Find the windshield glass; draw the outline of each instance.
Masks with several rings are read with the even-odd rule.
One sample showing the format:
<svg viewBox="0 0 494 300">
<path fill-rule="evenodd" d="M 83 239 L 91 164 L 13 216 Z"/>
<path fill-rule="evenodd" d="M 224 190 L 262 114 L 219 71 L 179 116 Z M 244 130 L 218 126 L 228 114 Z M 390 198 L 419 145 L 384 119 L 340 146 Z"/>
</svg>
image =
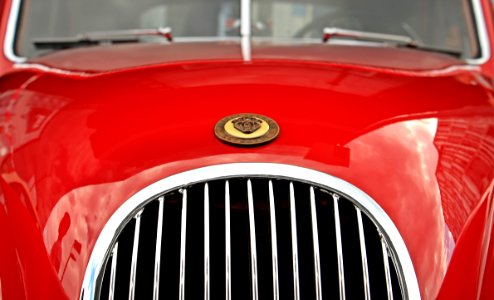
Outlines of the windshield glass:
<svg viewBox="0 0 494 300">
<path fill-rule="evenodd" d="M 21 18 L 18 30 L 15 53 L 29 57 L 36 54 L 32 41 L 37 38 L 70 37 L 89 32 L 166 27 L 172 27 L 174 37 L 217 37 L 238 36 L 239 32 L 240 4 L 239 0 L 231 1 L 225 0 L 89 0 L 45 0 L 41 1 L 23 1 Z"/>
<path fill-rule="evenodd" d="M 253 36 L 288 38 L 321 38 L 324 28 L 333 27 L 362 31 L 410 36 L 420 44 L 430 46 L 461 51 L 465 57 L 472 57 L 477 55 L 477 45 L 469 1 L 460 0 L 319 0 L 253 0 Z"/>
<path fill-rule="evenodd" d="M 466 0 L 299 0 L 252 0 L 251 7 L 252 12 L 251 31 L 254 38 L 285 38 L 316 42 L 321 40 L 325 28 L 332 27 L 369 32 L 393 34 L 411 37 L 420 45 L 460 51 L 466 59 L 480 55 L 470 1 Z M 15 52 L 21 56 L 30 57 L 40 54 L 33 45 L 33 40 L 39 38 L 55 38 L 72 37 L 89 32 L 166 27 L 171 27 L 174 37 L 179 39 L 185 37 L 209 37 L 220 38 L 240 35 L 240 0 L 62 0 L 27 1 L 23 0 L 15 44 Z M 143 40 L 154 40 L 152 37 Z"/>
</svg>

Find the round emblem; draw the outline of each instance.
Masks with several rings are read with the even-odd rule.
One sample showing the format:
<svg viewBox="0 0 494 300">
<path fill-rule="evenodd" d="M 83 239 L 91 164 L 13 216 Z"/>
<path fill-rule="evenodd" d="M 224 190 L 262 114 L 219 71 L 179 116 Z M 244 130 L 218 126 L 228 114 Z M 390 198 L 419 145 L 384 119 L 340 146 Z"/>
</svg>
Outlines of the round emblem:
<svg viewBox="0 0 494 300">
<path fill-rule="evenodd" d="M 266 143 L 271 141 L 277 137 L 279 133 L 279 126 L 275 121 L 265 116 L 249 113 L 244 113 L 242 114 L 237 114 L 226 117 L 220 120 L 215 127 L 215 133 L 218 138 L 223 141 L 231 144 L 245 146 L 252 146 Z"/>
</svg>

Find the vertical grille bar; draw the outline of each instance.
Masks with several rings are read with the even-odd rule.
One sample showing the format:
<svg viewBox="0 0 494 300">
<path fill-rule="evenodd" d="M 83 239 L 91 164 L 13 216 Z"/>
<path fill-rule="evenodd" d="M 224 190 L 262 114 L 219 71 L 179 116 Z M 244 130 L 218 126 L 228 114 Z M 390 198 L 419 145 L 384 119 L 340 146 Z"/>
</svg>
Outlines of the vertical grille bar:
<svg viewBox="0 0 494 300">
<path fill-rule="evenodd" d="M 227 180 L 225 183 L 225 270 L 225 300 L 231 300 L 231 242 L 230 223 L 231 225 L 230 218 L 230 194 L 229 183 Z"/>
<path fill-rule="evenodd" d="M 269 184 L 269 202 L 270 218 L 271 240 L 272 261 L 273 279 L 273 300 L 279 300 L 279 290 L 278 267 L 278 258 L 277 239 L 276 220 L 276 216 L 274 200 L 274 194 L 272 181 L 270 179 Z"/>
<path fill-rule="evenodd" d="M 383 261 L 385 272 L 387 291 L 388 300 L 393 300 L 393 295 L 391 279 L 389 262 L 388 259 L 388 253 L 386 244 L 385 239 L 381 232 L 379 231 L 381 242 L 382 247 Z"/>
<path fill-rule="evenodd" d="M 187 189 L 181 190 L 182 194 L 182 205 L 181 228 L 181 234 L 180 257 L 180 271 L 179 292 L 179 299 L 184 300 L 185 284 L 185 256 L 186 238 L 187 204 Z"/>
<path fill-rule="evenodd" d="M 363 278 L 365 299 L 370 300 L 371 296 L 370 295 L 370 285 L 368 269 L 367 254 L 365 240 L 364 230 L 363 226 L 361 210 L 356 206 L 355 207 L 357 215 L 357 216 L 359 235 L 360 246 L 361 254 Z"/>
<path fill-rule="evenodd" d="M 137 263 L 139 240 L 140 229 L 141 217 L 143 210 L 141 210 L 136 214 L 135 219 L 135 227 L 134 236 L 133 247 L 131 265 L 131 270 L 129 288 L 129 300 L 134 300 L 135 290 L 136 275 Z"/>
<path fill-rule="evenodd" d="M 114 299 L 115 291 L 115 282 L 116 274 L 118 250 L 118 241 L 117 241 L 112 251 L 112 260 L 110 278 L 109 295 L 108 299 L 112 300 Z"/>
<path fill-rule="evenodd" d="M 162 234 L 163 216 L 163 207 L 164 197 L 160 197 L 158 200 L 159 203 L 158 214 L 157 232 L 156 243 L 155 259 L 154 270 L 153 293 L 153 300 L 159 299 L 159 287 L 160 277 L 161 255 Z"/>
<path fill-rule="evenodd" d="M 312 232 L 313 240 L 314 262 L 314 270 L 315 282 L 316 300 L 322 300 L 322 288 L 321 281 L 320 264 L 319 239 L 317 221 L 317 217 L 315 203 L 315 196 L 314 187 L 310 186 L 310 202 L 311 210 Z"/>
<path fill-rule="evenodd" d="M 296 215 L 295 198 L 293 182 L 290 182 L 290 216 L 291 230 L 292 248 L 293 270 L 294 292 L 294 300 L 300 300 L 300 287 L 299 278 L 298 255 L 298 249 L 297 232 Z"/>
<path fill-rule="evenodd" d="M 209 271 L 210 265 L 210 261 L 209 228 L 209 187 L 207 183 L 204 186 L 204 265 L 204 299 L 209 300 L 210 294 L 210 275 Z"/>
<path fill-rule="evenodd" d="M 344 273 L 343 252 L 342 247 L 341 228 L 340 219 L 339 206 L 338 202 L 339 200 L 339 195 L 333 193 L 334 212 L 335 228 L 337 247 L 338 270 L 339 280 L 339 291 L 340 299 L 343 300 L 346 298 L 345 293 L 345 282 Z"/>
<path fill-rule="evenodd" d="M 254 209 L 252 188 L 252 184 L 250 178 L 247 182 L 248 198 L 249 222 L 250 239 L 251 261 L 251 273 L 252 295 L 252 300 L 258 300 L 257 271 L 257 253 L 255 227 L 255 222 Z"/>
</svg>

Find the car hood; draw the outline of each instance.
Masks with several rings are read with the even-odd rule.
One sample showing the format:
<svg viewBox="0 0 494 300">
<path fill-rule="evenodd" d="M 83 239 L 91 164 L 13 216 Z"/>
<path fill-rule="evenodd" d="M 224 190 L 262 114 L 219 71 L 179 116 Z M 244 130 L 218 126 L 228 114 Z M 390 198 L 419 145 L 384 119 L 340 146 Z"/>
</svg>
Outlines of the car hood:
<svg viewBox="0 0 494 300">
<path fill-rule="evenodd" d="M 412 69 L 412 63 L 403 58 L 424 55 L 416 51 L 389 49 L 368 57 L 352 56 L 352 63 L 342 61 L 349 57 L 349 48 L 315 47 L 319 54 L 295 59 L 271 58 L 266 50 L 261 59 L 253 52 L 252 60 L 244 62 L 237 44 L 227 46 L 229 57 L 208 51 L 209 58 L 197 61 L 184 58 L 188 53 L 171 54 L 172 45 L 154 46 L 143 45 L 125 46 L 121 50 L 142 47 L 143 52 L 122 54 L 118 57 L 109 58 L 114 51 L 103 48 L 71 51 L 74 57 L 62 52 L 33 61 L 46 67 L 32 66 L 14 71 L 4 78 L 2 108 L 6 117 L 2 130 L 8 136 L 3 142 L 2 178 L 25 190 L 24 201 L 43 236 L 41 248 L 52 249 L 66 214 L 71 218 L 59 255 L 64 262 L 54 265 L 64 291 L 71 298 L 78 297 L 85 268 L 98 234 L 112 213 L 127 199 L 142 188 L 167 176 L 199 167 L 236 162 L 265 162 L 295 165 L 325 172 L 352 183 L 374 198 L 389 215 L 401 233 L 414 263 L 423 297 L 431 300 L 438 295 L 455 248 L 460 244 L 462 233 L 493 177 L 494 163 L 494 115 L 492 90 L 487 81 L 475 72 L 460 70 L 445 70 L 439 73 Z M 223 117 L 242 112 L 258 113 L 273 118 L 280 126 L 280 135 L 273 143 L 253 148 L 240 148 L 225 144 L 215 138 L 213 127 Z M 456 61 L 440 55 L 429 55 L 416 65 L 420 68 L 444 68 Z M 399 70 L 384 68 L 384 55 L 388 50 L 401 59 L 393 63 Z M 332 62 L 321 62 L 322 49 L 328 61 L 333 50 L 341 52 Z M 355 65 L 357 60 L 366 60 L 366 66 Z M 175 57 L 172 61 L 162 62 L 166 55 Z M 26 250 L 25 255 L 44 255 Z M 75 241 L 78 246 L 77 254 L 72 253 Z M 125 61 L 125 55 L 139 60 Z M 368 58 L 381 56 L 381 62 Z M 146 48 L 155 55 L 145 55 Z M 472 148 L 469 143 L 484 146 Z M 360 48 L 351 51 L 368 51 Z"/>
<path fill-rule="evenodd" d="M 79 72 L 99 73 L 159 64 L 172 64 L 188 62 L 209 61 L 271 61 L 275 60 L 321 62 L 340 64 L 350 64 L 381 68 L 414 71 L 440 70 L 453 66 L 464 65 L 464 62 L 447 55 L 412 49 L 390 47 L 357 45 L 309 44 L 278 43 L 257 41 L 257 42 L 240 43 L 235 41 L 224 41 L 222 42 L 185 42 L 160 44 L 154 43 L 91 47 L 80 48 L 56 52 L 33 60 L 31 62 L 57 69 Z"/>
</svg>

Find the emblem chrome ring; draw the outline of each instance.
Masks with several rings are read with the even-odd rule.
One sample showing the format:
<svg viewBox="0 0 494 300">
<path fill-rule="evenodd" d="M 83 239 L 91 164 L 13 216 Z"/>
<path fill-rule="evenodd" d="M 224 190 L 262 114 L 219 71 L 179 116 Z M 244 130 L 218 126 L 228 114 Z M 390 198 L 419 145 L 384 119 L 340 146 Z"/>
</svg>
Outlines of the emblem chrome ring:
<svg viewBox="0 0 494 300">
<path fill-rule="evenodd" d="M 215 134 L 218 139 L 229 144 L 241 146 L 254 146 L 267 143 L 275 139 L 278 135 L 280 130 L 278 124 L 270 118 L 262 115 L 250 113 L 242 113 L 228 116 L 220 120 L 215 127 Z"/>
</svg>

